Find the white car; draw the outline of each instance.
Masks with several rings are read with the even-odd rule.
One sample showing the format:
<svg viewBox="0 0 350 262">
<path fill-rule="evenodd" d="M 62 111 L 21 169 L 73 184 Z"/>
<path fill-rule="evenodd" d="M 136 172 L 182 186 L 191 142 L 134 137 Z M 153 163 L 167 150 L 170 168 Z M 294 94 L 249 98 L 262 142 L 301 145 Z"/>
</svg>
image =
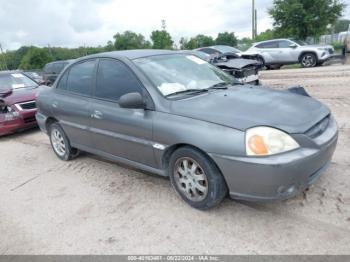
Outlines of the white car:
<svg viewBox="0 0 350 262">
<path fill-rule="evenodd" d="M 302 41 L 297 40 L 283 39 L 276 39 L 272 40 L 254 43 L 252 47 L 248 49 L 248 52 L 256 53 L 261 57 L 262 61 L 267 68 L 271 67 L 278 68 L 282 66 L 287 64 L 291 64 L 300 63 L 304 67 L 313 67 L 322 64 L 334 56 L 334 48 L 330 45 L 309 45 Z"/>
</svg>

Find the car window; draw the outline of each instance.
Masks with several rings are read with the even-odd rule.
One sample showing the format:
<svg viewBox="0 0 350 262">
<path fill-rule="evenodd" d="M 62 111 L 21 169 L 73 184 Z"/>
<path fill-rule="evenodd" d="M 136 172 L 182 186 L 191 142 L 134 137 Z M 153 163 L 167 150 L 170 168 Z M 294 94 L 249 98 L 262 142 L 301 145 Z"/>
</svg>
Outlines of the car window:
<svg viewBox="0 0 350 262">
<path fill-rule="evenodd" d="M 66 71 L 62 77 L 60 79 L 57 85 L 57 89 L 65 90 L 67 89 L 67 85 L 68 73 L 70 71 Z"/>
<path fill-rule="evenodd" d="M 50 73 L 52 70 L 52 64 L 49 64 L 45 65 L 45 66 L 43 70 L 45 73 Z"/>
<path fill-rule="evenodd" d="M 58 74 L 62 71 L 64 67 L 64 63 L 56 63 L 54 66 L 54 70 L 53 71 L 57 74 Z"/>
<path fill-rule="evenodd" d="M 90 60 L 83 62 L 72 66 L 69 71 L 67 82 L 67 90 L 76 93 L 85 95 L 89 95 L 91 92 L 91 87 L 96 60 Z"/>
<path fill-rule="evenodd" d="M 220 53 L 216 50 L 211 48 L 202 48 L 197 51 L 200 51 L 211 55 L 212 54 L 218 54 Z"/>
<path fill-rule="evenodd" d="M 120 100 L 118 99 L 125 94 L 135 92 L 142 94 L 142 88 L 140 83 L 136 76 L 132 73 L 130 69 L 125 65 L 123 63 L 116 60 L 108 59 L 104 59 L 99 62 L 97 76 L 97 80 L 96 84 L 95 97 L 108 100 L 116 101 Z"/>
<path fill-rule="evenodd" d="M 279 41 L 278 42 L 278 47 L 281 48 L 289 48 L 289 47 L 292 43 L 289 41 L 285 40 L 281 40 Z"/>
<path fill-rule="evenodd" d="M 270 41 L 272 42 L 267 42 L 256 45 L 257 48 L 278 48 L 278 42 L 276 41 Z"/>
</svg>

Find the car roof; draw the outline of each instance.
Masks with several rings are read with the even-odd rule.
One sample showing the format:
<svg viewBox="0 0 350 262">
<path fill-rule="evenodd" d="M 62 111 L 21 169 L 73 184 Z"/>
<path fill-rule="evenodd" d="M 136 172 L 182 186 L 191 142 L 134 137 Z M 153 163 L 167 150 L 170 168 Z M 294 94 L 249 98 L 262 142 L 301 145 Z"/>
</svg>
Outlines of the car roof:
<svg viewBox="0 0 350 262">
<path fill-rule="evenodd" d="M 75 60 L 76 59 L 70 59 L 68 60 L 59 60 L 48 63 L 45 65 L 49 65 L 59 63 L 69 63 Z"/>
<path fill-rule="evenodd" d="M 16 70 L 7 70 L 3 71 L 0 71 L 0 74 L 9 74 L 20 73 L 24 73 L 22 71 Z"/>
<path fill-rule="evenodd" d="M 161 55 L 180 54 L 183 52 L 179 51 L 166 50 L 148 49 L 138 49 L 136 50 L 131 50 L 115 51 L 100 53 L 95 54 L 83 57 L 79 59 L 79 60 L 87 58 L 102 57 L 121 58 L 121 57 L 126 58 L 131 60 L 145 57 Z"/>
<path fill-rule="evenodd" d="M 274 39 L 262 41 L 253 43 L 253 45 L 257 45 L 258 44 L 271 42 L 276 41 L 286 40 L 293 41 L 292 39 L 282 38 L 278 38 L 280 39 Z"/>
</svg>

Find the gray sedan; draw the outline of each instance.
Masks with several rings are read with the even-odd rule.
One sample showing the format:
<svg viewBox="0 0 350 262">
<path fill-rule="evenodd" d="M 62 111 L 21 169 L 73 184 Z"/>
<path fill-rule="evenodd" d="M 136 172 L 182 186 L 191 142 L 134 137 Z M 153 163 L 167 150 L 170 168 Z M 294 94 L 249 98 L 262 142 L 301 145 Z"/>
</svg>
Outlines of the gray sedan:
<svg viewBox="0 0 350 262">
<path fill-rule="evenodd" d="M 328 108 L 297 88 L 285 91 L 239 84 L 229 75 L 195 55 L 163 50 L 133 50 L 104 53 L 80 58 L 65 68 L 52 87 L 43 89 L 37 100 L 38 112 L 36 117 L 41 129 L 49 135 L 53 150 L 60 159 L 66 161 L 77 157 L 80 151 L 85 151 L 150 172 L 169 177 L 172 185 L 181 198 L 194 208 L 205 209 L 215 206 L 228 194 L 233 198 L 257 201 L 266 201 L 284 199 L 294 196 L 317 180 L 330 161 L 336 146 L 338 133 L 336 123 Z"/>
</svg>

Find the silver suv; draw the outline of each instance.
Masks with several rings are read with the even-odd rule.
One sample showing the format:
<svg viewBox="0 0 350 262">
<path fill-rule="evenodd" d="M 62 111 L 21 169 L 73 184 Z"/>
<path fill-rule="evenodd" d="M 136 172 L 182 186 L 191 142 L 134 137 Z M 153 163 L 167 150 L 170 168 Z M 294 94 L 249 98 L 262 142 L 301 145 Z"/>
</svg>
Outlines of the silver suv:
<svg viewBox="0 0 350 262">
<path fill-rule="evenodd" d="M 282 66 L 287 64 L 291 64 L 300 63 L 304 67 L 313 67 L 322 64 L 333 56 L 334 52 L 334 48 L 329 45 L 309 45 L 303 41 L 286 39 L 277 39 L 255 43 L 253 45 L 247 52 L 247 53 L 251 52 L 258 53 L 262 61 L 266 67 L 271 68 L 278 68 Z"/>
</svg>

